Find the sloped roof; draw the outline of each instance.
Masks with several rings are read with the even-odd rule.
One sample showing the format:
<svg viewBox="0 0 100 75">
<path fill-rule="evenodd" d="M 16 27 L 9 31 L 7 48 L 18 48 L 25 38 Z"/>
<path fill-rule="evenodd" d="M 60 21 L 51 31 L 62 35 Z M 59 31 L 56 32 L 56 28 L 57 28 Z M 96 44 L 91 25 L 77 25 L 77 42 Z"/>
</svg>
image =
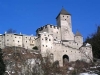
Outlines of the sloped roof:
<svg viewBox="0 0 100 75">
<path fill-rule="evenodd" d="M 82 36 L 78 30 L 75 35 L 76 36 Z"/>
<path fill-rule="evenodd" d="M 60 12 L 56 18 L 57 19 L 60 14 L 67 15 L 72 15 L 68 12 L 63 8 L 62 8 Z"/>
</svg>

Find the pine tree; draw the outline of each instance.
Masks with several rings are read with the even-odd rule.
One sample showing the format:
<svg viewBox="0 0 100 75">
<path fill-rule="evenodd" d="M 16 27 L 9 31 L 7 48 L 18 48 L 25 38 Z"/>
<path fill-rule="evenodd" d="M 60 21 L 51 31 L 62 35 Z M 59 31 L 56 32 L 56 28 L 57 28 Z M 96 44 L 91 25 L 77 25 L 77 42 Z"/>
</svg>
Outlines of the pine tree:
<svg viewBox="0 0 100 75">
<path fill-rule="evenodd" d="M 5 65 L 3 61 L 3 53 L 1 48 L 0 50 L 0 75 L 4 75 L 5 69 Z"/>
<path fill-rule="evenodd" d="M 90 43 L 92 45 L 93 55 L 94 57 L 100 59 L 100 26 L 97 26 L 97 28 L 96 32 L 92 33 L 91 36 L 88 36 L 85 41 L 85 43 Z"/>
</svg>

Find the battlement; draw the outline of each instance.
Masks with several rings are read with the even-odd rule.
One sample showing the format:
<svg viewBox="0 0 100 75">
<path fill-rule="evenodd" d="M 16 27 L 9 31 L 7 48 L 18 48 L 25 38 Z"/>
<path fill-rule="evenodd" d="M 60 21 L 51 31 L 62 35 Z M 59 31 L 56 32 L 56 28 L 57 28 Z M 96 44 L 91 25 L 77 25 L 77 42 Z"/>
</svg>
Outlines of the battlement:
<svg viewBox="0 0 100 75">
<path fill-rule="evenodd" d="M 36 30 L 36 32 L 38 32 L 48 28 L 48 29 L 53 28 L 54 29 L 58 29 L 58 27 L 51 24 L 46 24 L 46 25 L 41 27 Z"/>
</svg>

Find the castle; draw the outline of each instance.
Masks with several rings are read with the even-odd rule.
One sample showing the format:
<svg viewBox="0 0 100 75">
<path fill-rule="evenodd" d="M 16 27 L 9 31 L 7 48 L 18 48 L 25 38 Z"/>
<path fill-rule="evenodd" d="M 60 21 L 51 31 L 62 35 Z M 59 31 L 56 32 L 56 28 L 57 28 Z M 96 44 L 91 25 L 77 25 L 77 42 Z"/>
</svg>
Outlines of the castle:
<svg viewBox="0 0 100 75">
<path fill-rule="evenodd" d="M 60 66 L 63 66 L 65 62 L 69 62 L 78 60 L 82 60 L 88 62 L 93 61 L 92 47 L 89 43 L 83 44 L 83 38 L 81 34 L 77 31 L 75 35 L 72 31 L 71 16 L 71 14 L 67 12 L 63 7 L 62 9 L 59 14 L 58 14 L 56 18 L 57 26 L 56 26 L 49 24 L 46 25 L 41 27 L 36 30 L 36 36 L 32 36 L 21 34 L 8 33 L 2 34 L 0 36 L 0 48 L 5 48 L 5 46 L 13 46 L 22 47 L 27 49 L 32 50 L 33 47 L 37 46 L 40 51 L 42 55 L 42 57 L 46 57 L 46 56 L 50 55 L 51 60 L 52 62 L 57 61 L 59 61 Z"/>
</svg>

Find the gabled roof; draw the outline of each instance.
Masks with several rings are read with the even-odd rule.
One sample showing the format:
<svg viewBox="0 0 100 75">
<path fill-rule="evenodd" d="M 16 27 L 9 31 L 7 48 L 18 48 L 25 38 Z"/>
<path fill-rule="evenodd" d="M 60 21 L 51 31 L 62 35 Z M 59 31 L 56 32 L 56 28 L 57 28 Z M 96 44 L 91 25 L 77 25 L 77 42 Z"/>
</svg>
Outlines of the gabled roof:
<svg viewBox="0 0 100 75">
<path fill-rule="evenodd" d="M 72 15 L 68 12 L 63 8 L 62 8 L 60 12 L 56 18 L 57 19 L 60 14 L 67 15 Z"/>
<path fill-rule="evenodd" d="M 82 36 L 78 30 L 75 35 L 76 36 Z"/>
</svg>

